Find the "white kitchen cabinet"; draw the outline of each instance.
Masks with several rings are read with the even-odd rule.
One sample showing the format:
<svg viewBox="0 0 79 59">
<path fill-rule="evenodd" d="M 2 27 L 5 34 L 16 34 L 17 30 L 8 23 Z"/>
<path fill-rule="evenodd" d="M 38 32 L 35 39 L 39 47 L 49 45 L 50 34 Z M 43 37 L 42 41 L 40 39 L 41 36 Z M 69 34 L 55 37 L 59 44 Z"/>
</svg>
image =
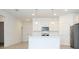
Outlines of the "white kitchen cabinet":
<svg viewBox="0 0 79 59">
<path fill-rule="evenodd" d="M 30 36 L 29 39 L 29 49 L 59 49 L 60 47 L 60 40 L 58 36 Z"/>
</svg>

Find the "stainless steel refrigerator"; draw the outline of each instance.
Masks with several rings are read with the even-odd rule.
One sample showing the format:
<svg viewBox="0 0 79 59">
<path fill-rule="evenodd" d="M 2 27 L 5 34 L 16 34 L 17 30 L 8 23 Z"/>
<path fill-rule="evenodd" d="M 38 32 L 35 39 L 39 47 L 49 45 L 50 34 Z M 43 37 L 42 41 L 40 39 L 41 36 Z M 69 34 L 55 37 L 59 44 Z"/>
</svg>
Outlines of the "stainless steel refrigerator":
<svg viewBox="0 0 79 59">
<path fill-rule="evenodd" d="M 75 24 L 74 25 L 70 27 L 70 45 L 72 48 L 79 49 L 79 23 Z"/>
</svg>

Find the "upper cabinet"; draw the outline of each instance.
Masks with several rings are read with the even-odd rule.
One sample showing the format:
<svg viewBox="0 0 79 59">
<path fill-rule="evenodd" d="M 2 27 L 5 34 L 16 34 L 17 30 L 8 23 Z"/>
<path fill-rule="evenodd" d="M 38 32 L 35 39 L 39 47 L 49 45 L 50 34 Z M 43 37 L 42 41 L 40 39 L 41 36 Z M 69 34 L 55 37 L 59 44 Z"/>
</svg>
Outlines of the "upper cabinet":
<svg viewBox="0 0 79 59">
<path fill-rule="evenodd" d="M 36 18 L 38 19 L 34 18 L 33 19 L 33 31 L 41 31 L 42 27 L 49 27 L 49 31 L 58 31 L 59 27 L 59 21 L 58 17 L 54 18 Z"/>
</svg>

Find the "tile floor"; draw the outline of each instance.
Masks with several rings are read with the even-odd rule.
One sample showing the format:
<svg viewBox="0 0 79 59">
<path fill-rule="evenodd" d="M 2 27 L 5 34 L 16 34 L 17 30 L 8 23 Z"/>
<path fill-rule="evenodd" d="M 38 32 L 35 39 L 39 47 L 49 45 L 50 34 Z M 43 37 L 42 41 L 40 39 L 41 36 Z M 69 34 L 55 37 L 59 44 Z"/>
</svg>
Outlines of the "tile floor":
<svg viewBox="0 0 79 59">
<path fill-rule="evenodd" d="M 5 49 L 28 49 L 28 42 L 22 42 L 8 47 L 7 48 L 3 48 Z M 62 48 L 60 49 L 72 49 L 70 46 L 64 45 L 59 46 Z M 4 49 L 2 48 L 4 47 L 0 47 L 0 49 Z"/>
<path fill-rule="evenodd" d="M 28 47 L 28 43 L 26 42 L 22 42 L 8 47 L 6 48 L 4 49 L 27 49 Z"/>
<path fill-rule="evenodd" d="M 72 49 L 70 46 L 66 45 L 61 45 L 60 48 L 63 49 Z"/>
</svg>

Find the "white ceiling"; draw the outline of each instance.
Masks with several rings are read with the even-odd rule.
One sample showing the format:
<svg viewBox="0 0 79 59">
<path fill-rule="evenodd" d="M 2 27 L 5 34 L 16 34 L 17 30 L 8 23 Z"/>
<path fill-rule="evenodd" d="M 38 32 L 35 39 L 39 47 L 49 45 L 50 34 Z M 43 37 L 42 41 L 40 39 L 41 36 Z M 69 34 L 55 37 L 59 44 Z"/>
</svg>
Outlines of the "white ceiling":
<svg viewBox="0 0 79 59">
<path fill-rule="evenodd" d="M 79 9 L 66 9 L 69 11 L 65 11 L 65 9 L 53 9 L 53 11 L 50 9 L 38 9 L 37 11 L 34 9 L 2 9 L 7 12 L 8 12 L 18 18 L 26 18 L 39 17 L 46 17 L 44 18 L 49 17 L 54 17 L 66 14 L 73 13 L 79 13 Z M 34 13 L 38 14 L 35 16 L 31 15 L 34 14 L 36 14 Z M 54 15 L 52 14 L 56 14 L 56 16 Z"/>
</svg>

